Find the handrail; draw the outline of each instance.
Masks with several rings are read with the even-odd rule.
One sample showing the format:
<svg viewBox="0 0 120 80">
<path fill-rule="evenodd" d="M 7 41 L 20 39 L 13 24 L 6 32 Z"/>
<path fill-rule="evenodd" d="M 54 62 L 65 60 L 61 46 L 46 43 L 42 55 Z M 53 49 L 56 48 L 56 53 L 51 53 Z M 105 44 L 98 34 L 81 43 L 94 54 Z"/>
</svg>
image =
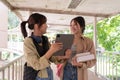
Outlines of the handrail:
<svg viewBox="0 0 120 80">
<path fill-rule="evenodd" d="M 22 77 L 23 77 L 23 64 L 24 62 L 22 61 L 23 60 L 23 55 L 20 55 L 14 58 L 14 59 L 8 61 L 6 64 L 3 63 L 4 65 L 0 67 L 0 73 L 2 76 L 0 77 L 0 80 L 6 80 L 7 79 L 7 80 L 22 80 Z M 7 73 L 6 73 L 7 70 Z M 4 61 L 3 61 L 4 62 Z M 7 74 L 7 75 L 6 75 Z"/>
<path fill-rule="evenodd" d="M 97 50 L 97 62 L 96 69 L 97 71 L 95 72 L 99 75 L 97 76 L 101 76 L 107 79 L 114 80 L 118 80 L 118 79 L 120 76 L 117 74 L 120 74 L 119 70 L 120 70 L 120 68 L 118 71 L 119 64 L 118 66 L 119 61 L 118 63 L 117 61 L 119 60 L 115 60 L 118 58 L 115 56 L 120 56 L 120 52 L 118 51 L 119 52 L 111 51 L 103 51 Z"/>
<path fill-rule="evenodd" d="M 23 55 L 22 55 L 20 56 L 19 56 L 12 60 L 10 60 L 10 62 L 5 65 L 1 67 L 0 66 L 0 71 L 1 71 L 6 68 L 8 67 L 15 62 L 23 57 Z"/>
</svg>

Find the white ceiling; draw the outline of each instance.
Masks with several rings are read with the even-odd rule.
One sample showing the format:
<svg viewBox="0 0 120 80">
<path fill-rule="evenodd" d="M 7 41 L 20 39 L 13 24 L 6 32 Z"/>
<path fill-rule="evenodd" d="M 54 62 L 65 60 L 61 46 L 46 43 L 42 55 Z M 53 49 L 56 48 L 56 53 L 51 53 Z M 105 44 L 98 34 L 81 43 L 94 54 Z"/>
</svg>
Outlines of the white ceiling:
<svg viewBox="0 0 120 80">
<path fill-rule="evenodd" d="M 86 21 L 86 24 L 93 23 L 94 21 L 94 17 L 97 17 L 97 20 L 103 19 L 117 14 L 120 14 L 120 0 L 0 0 L 1 1 L 12 10 L 16 13 L 21 20 L 27 20 L 28 16 L 32 13 L 34 12 L 38 12 L 44 14 L 48 19 L 49 28 L 47 29 L 57 31 L 67 29 L 69 28 L 69 23 L 72 18 L 79 15 L 85 16 L 84 17 Z"/>
</svg>

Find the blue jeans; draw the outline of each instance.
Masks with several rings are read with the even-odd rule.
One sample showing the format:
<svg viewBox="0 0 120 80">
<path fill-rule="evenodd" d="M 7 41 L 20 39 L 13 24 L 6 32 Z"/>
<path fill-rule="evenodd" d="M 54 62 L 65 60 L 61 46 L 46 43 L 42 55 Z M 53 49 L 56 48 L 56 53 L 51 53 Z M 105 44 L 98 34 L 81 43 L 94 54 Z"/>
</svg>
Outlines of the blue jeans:
<svg viewBox="0 0 120 80">
<path fill-rule="evenodd" d="M 64 68 L 63 79 L 64 80 L 77 80 L 77 67 L 72 66 L 72 64 L 68 62 Z"/>
<path fill-rule="evenodd" d="M 36 79 L 37 80 L 53 80 L 53 72 L 51 68 L 49 67 L 47 68 L 48 78 L 41 78 L 37 76 Z"/>
</svg>

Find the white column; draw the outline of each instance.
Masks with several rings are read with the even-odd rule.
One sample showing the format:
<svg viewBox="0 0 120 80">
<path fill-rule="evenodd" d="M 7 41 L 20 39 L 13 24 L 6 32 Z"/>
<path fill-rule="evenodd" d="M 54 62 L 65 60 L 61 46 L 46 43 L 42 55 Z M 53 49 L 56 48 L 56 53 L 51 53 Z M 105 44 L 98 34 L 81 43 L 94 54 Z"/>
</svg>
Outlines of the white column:
<svg viewBox="0 0 120 80">
<path fill-rule="evenodd" d="M 93 37 L 95 48 L 97 48 L 97 30 L 96 25 L 97 21 L 97 17 L 94 17 L 94 21 L 93 30 L 93 34 L 94 36 Z"/>
<path fill-rule="evenodd" d="M 7 48 L 8 36 L 8 9 L 4 4 L 0 2 L 0 38 L 1 36 L 0 41 L 0 48 Z"/>
<path fill-rule="evenodd" d="M 96 25 L 97 21 L 97 17 L 94 17 L 94 21 L 93 30 L 93 37 L 95 48 L 96 50 L 97 46 L 97 30 Z M 97 74 L 97 65 L 95 65 L 95 74 Z"/>
</svg>

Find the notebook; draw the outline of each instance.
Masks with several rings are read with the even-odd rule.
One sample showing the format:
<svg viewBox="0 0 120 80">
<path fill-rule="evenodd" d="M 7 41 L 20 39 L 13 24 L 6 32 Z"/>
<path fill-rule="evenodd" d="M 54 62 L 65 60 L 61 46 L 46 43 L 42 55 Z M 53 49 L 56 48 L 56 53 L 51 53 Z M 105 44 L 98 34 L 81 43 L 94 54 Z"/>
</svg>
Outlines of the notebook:
<svg viewBox="0 0 120 80">
<path fill-rule="evenodd" d="M 77 59 L 77 62 L 84 62 L 95 59 L 95 55 L 94 54 L 90 54 L 90 52 L 85 52 L 87 53 L 80 53 L 76 55 Z"/>
</svg>

